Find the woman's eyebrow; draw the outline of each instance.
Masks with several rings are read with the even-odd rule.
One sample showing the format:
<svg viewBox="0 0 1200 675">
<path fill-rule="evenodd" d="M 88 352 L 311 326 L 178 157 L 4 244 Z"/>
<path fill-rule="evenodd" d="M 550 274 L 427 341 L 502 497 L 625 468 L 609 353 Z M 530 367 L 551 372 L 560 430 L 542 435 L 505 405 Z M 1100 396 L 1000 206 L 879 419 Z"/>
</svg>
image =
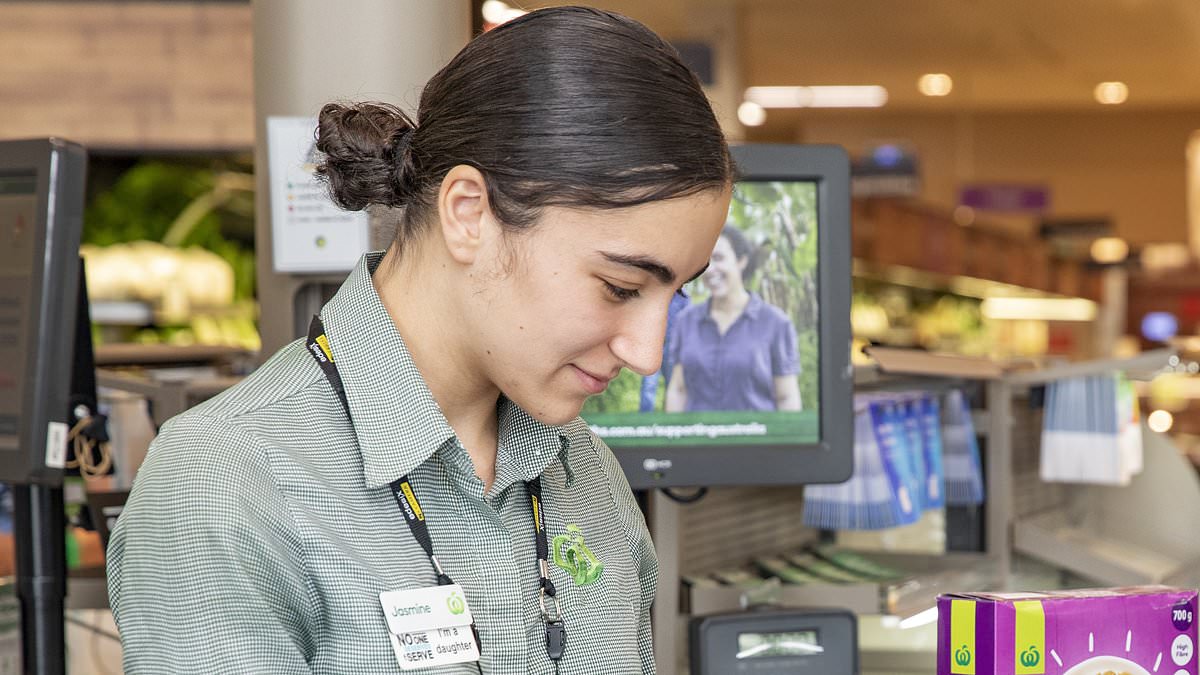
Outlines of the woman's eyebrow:
<svg viewBox="0 0 1200 675">
<path fill-rule="evenodd" d="M 613 263 L 636 268 L 648 272 L 665 285 L 670 285 L 675 282 L 676 274 L 666 265 L 652 257 L 641 255 L 629 255 L 604 252 L 600 254 L 607 260 Z"/>
</svg>

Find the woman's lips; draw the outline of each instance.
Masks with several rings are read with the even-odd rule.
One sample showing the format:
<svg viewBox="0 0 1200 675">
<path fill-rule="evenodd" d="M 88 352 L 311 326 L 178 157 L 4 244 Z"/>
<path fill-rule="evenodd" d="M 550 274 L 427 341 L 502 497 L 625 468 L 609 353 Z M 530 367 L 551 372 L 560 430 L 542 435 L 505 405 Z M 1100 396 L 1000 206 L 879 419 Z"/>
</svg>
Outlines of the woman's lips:
<svg viewBox="0 0 1200 675">
<path fill-rule="evenodd" d="M 601 393 L 606 389 L 612 378 L 602 378 L 573 365 L 572 367 L 575 371 L 583 387 L 588 393 L 593 395 Z"/>
</svg>

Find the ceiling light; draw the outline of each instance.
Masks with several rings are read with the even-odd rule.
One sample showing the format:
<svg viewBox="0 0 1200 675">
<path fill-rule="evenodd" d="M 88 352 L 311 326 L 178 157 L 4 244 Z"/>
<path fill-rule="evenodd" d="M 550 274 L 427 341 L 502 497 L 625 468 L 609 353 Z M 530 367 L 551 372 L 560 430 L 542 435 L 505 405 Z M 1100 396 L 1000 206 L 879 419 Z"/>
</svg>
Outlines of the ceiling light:
<svg viewBox="0 0 1200 675">
<path fill-rule="evenodd" d="M 964 205 L 959 205 L 954 210 L 952 216 L 954 221 L 960 226 L 967 227 L 974 224 L 976 217 L 975 210 L 971 207 Z"/>
<path fill-rule="evenodd" d="M 952 91 L 953 85 L 953 81 L 949 75 L 942 73 L 929 73 L 921 76 L 918 81 L 918 90 L 924 95 L 934 97 L 939 97 L 948 95 Z"/>
<path fill-rule="evenodd" d="M 481 12 L 485 22 L 495 25 L 499 25 L 524 15 L 526 11 L 513 8 L 502 0 L 486 0 L 481 7 Z"/>
<path fill-rule="evenodd" d="M 1095 318 L 1097 311 L 1096 303 L 1090 300 L 1078 298 L 1040 298 L 994 297 L 985 299 L 981 304 L 981 314 L 987 319 L 1009 320 L 1078 321 L 1090 321 Z"/>
<path fill-rule="evenodd" d="M 1122 239 L 1118 237 L 1103 237 L 1093 241 L 1090 247 L 1090 254 L 1093 260 L 1102 264 L 1116 264 L 1125 260 L 1129 252 L 1128 244 Z"/>
<path fill-rule="evenodd" d="M 1139 258 L 1142 267 L 1148 271 L 1156 271 L 1181 268 L 1186 267 L 1191 261 L 1191 252 L 1186 244 L 1178 243 L 1145 244 L 1140 253 Z"/>
<path fill-rule="evenodd" d="M 746 90 L 745 100 L 754 102 L 765 108 L 805 108 L 809 107 L 834 108 L 881 107 L 888 101 L 888 94 L 885 87 L 874 85 L 866 86 L 777 86 L 751 87 Z"/>
<path fill-rule="evenodd" d="M 1141 333 L 1147 340 L 1165 342 L 1176 336 L 1179 330 L 1179 322 L 1177 317 L 1170 312 L 1156 311 L 1145 314 L 1141 321 Z"/>
<path fill-rule="evenodd" d="M 1117 81 L 1102 82 L 1097 85 L 1094 91 L 1095 98 L 1100 104 L 1112 105 L 1124 103 L 1128 99 L 1129 90 L 1125 83 Z"/>
<path fill-rule="evenodd" d="M 759 104 L 752 101 L 744 101 L 738 108 L 737 113 L 738 119 L 743 125 L 753 127 L 760 126 L 765 122 L 766 116 L 766 110 Z"/>
<path fill-rule="evenodd" d="M 1160 409 L 1153 412 L 1148 416 L 1147 423 L 1151 430 L 1160 433 L 1164 433 L 1170 430 L 1173 425 L 1173 417 L 1171 413 Z"/>
</svg>

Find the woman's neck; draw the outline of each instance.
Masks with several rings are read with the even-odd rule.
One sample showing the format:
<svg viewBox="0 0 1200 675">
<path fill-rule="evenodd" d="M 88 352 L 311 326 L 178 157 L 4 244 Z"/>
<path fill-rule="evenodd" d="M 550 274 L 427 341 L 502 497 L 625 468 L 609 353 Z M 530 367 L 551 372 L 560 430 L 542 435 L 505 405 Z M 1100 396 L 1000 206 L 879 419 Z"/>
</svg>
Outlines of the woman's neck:
<svg viewBox="0 0 1200 675">
<path fill-rule="evenodd" d="M 500 393 L 497 387 L 483 376 L 469 348 L 464 343 L 454 315 L 455 301 L 441 289 L 454 288 L 445 271 L 451 268 L 420 254 L 415 246 L 401 258 L 393 245 L 387 252 L 373 276 L 374 286 L 439 407 L 470 456 L 486 492 L 490 489 L 494 474 L 498 431 L 497 406 Z"/>
<path fill-rule="evenodd" d="M 713 296 L 712 300 L 711 309 L 722 314 L 740 314 L 742 310 L 746 307 L 750 299 L 750 294 L 746 289 L 742 288 L 735 291 L 731 292 L 720 297 Z"/>
</svg>

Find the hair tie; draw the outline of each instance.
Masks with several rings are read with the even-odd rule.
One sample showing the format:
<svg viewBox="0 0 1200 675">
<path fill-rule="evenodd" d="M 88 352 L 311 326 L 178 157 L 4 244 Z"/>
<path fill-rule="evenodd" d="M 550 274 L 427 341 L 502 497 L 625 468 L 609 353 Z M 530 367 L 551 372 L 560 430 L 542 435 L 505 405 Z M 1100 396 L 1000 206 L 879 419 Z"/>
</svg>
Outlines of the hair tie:
<svg viewBox="0 0 1200 675">
<path fill-rule="evenodd" d="M 390 152 L 394 161 L 401 161 L 411 142 L 411 140 L 416 129 L 412 126 L 405 126 L 392 134 L 390 141 Z"/>
</svg>

